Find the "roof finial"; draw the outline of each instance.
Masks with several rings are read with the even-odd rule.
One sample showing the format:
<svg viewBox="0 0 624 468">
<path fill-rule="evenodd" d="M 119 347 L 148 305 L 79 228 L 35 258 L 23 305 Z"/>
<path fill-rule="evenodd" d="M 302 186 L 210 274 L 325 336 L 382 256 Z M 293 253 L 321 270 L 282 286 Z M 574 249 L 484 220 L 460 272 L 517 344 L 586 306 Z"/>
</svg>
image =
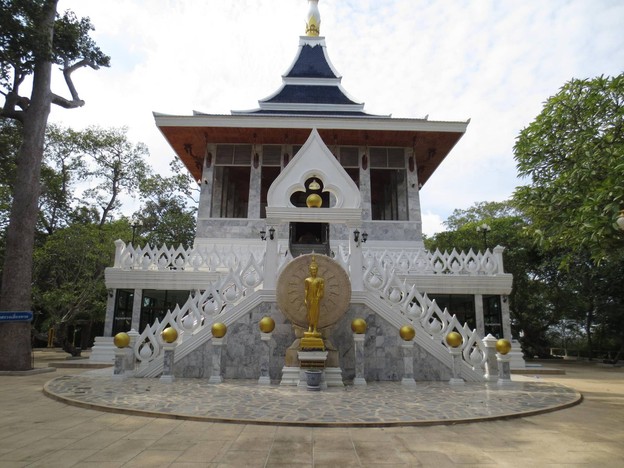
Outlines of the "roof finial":
<svg viewBox="0 0 624 468">
<path fill-rule="evenodd" d="M 307 36 L 311 36 L 315 37 L 319 36 L 320 32 L 320 27 L 321 21 L 320 14 L 318 8 L 318 0 L 309 0 L 309 10 L 307 15 L 306 24 L 306 32 Z"/>
</svg>

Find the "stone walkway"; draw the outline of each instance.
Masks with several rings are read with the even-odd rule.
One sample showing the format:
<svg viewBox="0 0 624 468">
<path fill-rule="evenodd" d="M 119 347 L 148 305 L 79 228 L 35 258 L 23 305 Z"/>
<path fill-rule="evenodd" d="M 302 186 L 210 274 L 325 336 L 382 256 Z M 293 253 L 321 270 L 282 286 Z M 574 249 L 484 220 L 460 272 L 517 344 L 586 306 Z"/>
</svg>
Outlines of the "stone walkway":
<svg viewBox="0 0 624 468">
<path fill-rule="evenodd" d="M 69 404 L 108 411 L 202 421 L 313 426 L 356 427 L 374 426 L 427 425 L 477 421 L 529 415 L 563 408 L 580 402 L 581 396 L 577 391 L 561 385 L 538 382 L 513 382 L 506 386 L 478 383 L 451 386 L 446 382 L 419 382 L 416 387 L 403 386 L 398 382 L 376 382 L 360 387 L 331 388 L 318 392 L 311 392 L 303 388 L 259 385 L 254 381 L 228 381 L 216 385 L 195 379 L 178 379 L 171 383 L 161 382 L 157 379 L 128 379 L 121 381 L 112 380 L 109 369 L 88 372 L 80 375 L 58 377 L 45 384 L 44 390 L 47 395 Z"/>
<path fill-rule="evenodd" d="M 463 424 L 444 424 L 428 426 L 368 427 L 302 427 L 193 421 L 131 414 L 127 412 L 113 413 L 70 405 L 50 399 L 42 394 L 42 386 L 56 376 L 83 377 L 83 369 L 58 369 L 52 374 L 0 377 L 0 468 L 38 467 L 53 468 L 140 468 L 144 467 L 195 468 L 282 468 L 286 467 L 309 468 L 361 467 L 380 468 L 410 467 L 465 468 L 473 467 L 544 468 L 584 467 L 622 468 L 624 460 L 624 369 L 592 363 L 557 361 L 546 365 L 565 369 L 566 375 L 529 376 L 534 383 L 559 384 L 583 393 L 583 402 L 566 409 L 528 416 Z M 64 353 L 44 352 L 35 355 L 37 366 L 64 359 Z"/>
</svg>

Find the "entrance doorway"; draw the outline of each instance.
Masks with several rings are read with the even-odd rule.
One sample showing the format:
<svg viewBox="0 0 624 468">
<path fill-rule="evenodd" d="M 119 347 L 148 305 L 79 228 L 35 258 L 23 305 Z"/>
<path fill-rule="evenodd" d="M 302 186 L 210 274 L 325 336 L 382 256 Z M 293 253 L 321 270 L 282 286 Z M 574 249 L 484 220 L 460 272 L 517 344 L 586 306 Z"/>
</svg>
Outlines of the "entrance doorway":
<svg viewBox="0 0 624 468">
<path fill-rule="evenodd" d="M 296 222 L 289 223 L 289 248 L 293 258 L 305 254 L 313 253 L 312 252 L 329 256 L 330 252 L 329 237 L 329 223 Z"/>
</svg>

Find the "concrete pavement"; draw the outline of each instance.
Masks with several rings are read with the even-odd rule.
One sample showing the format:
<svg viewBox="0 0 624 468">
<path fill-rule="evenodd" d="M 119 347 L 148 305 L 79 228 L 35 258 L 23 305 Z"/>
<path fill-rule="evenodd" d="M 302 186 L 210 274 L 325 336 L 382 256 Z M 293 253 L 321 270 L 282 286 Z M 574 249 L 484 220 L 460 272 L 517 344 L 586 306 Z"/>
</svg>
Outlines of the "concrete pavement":
<svg viewBox="0 0 624 468">
<path fill-rule="evenodd" d="M 51 400 L 42 394 L 43 384 L 55 376 L 81 374 L 82 369 L 59 369 L 53 373 L 24 376 L 0 376 L 0 467 L 218 467 L 239 466 L 250 467 L 295 466 L 299 467 L 400 466 L 468 467 L 472 466 L 513 467 L 581 466 L 624 467 L 624 369 L 572 362 L 557 362 L 557 366 L 565 367 L 566 375 L 542 375 L 537 379 L 571 386 L 584 394 L 584 401 L 579 405 L 559 411 L 523 418 L 446 426 L 374 428 L 309 428 L 199 422 L 107 413 L 70 406 Z M 36 365 L 45 365 L 45 355 Z"/>
</svg>

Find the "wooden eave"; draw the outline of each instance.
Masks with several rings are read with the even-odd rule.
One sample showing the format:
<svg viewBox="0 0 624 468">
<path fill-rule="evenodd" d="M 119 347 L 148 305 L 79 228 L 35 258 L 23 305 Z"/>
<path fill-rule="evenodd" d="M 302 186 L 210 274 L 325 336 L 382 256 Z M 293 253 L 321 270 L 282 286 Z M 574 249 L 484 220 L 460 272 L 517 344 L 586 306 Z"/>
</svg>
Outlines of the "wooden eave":
<svg viewBox="0 0 624 468">
<path fill-rule="evenodd" d="M 442 122 L 423 119 L 400 119 L 388 118 L 274 115 L 269 116 L 237 115 L 209 115 L 175 116 L 154 113 L 156 124 L 167 141 L 196 180 L 200 180 L 206 144 L 303 145 L 309 136 L 312 128 L 316 128 L 327 146 L 369 146 L 406 147 L 413 148 L 420 182 L 423 186 L 465 132 L 469 121 L 459 122 Z"/>
</svg>

